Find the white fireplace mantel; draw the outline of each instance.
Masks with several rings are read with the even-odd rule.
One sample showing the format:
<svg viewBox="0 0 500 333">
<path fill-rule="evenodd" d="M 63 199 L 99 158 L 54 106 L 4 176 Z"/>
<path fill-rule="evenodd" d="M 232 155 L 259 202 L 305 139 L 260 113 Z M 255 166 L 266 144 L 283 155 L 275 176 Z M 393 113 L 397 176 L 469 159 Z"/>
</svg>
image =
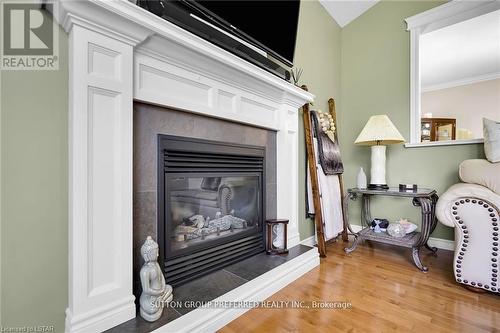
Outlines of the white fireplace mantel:
<svg viewBox="0 0 500 333">
<path fill-rule="evenodd" d="M 59 2 L 58 21 L 69 34 L 69 90 L 70 94 L 69 141 L 70 209 L 69 220 L 69 303 L 66 312 L 66 330 L 70 332 L 102 331 L 135 317 L 134 298 L 132 292 L 132 171 L 133 101 L 137 100 L 269 129 L 277 131 L 277 217 L 290 219 L 288 239 L 290 248 L 299 243 L 298 222 L 298 107 L 314 99 L 312 95 L 250 63 L 124 0 L 105 1 L 99 0 L 67 0 Z"/>
</svg>

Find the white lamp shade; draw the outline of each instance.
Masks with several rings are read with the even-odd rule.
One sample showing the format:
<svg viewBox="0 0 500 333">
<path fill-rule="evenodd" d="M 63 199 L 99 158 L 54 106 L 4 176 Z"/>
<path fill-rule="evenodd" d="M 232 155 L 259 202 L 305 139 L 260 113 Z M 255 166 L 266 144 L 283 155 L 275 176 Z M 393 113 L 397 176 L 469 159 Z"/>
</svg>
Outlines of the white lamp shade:
<svg viewBox="0 0 500 333">
<path fill-rule="evenodd" d="M 370 117 L 368 121 L 355 141 L 355 144 L 366 145 L 382 145 L 400 143 L 406 142 L 403 137 L 391 121 L 387 115 L 375 115 Z"/>
</svg>

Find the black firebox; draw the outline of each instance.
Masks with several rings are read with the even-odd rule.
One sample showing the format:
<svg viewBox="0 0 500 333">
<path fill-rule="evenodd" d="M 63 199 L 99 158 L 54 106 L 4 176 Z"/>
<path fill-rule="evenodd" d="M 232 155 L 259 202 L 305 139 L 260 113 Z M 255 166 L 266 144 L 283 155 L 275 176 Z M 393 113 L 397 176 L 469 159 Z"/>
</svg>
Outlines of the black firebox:
<svg viewBox="0 0 500 333">
<path fill-rule="evenodd" d="M 158 239 L 160 247 L 160 259 L 167 283 L 178 285 L 260 252 L 264 250 L 263 226 L 265 207 L 265 147 L 259 147 L 164 135 L 158 135 Z"/>
</svg>

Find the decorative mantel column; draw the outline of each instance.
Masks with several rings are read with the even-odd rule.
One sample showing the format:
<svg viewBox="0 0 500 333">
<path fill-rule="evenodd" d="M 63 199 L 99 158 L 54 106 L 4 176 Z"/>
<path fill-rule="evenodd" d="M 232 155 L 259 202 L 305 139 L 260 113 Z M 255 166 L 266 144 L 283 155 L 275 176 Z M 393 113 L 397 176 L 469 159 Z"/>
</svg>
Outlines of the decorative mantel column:
<svg viewBox="0 0 500 333">
<path fill-rule="evenodd" d="M 69 205 L 69 303 L 66 312 L 66 332 L 92 332 L 102 331 L 135 317 L 136 310 L 132 293 L 132 167 L 133 47 L 149 35 L 148 30 L 139 29 L 132 35 L 110 30 L 75 13 L 89 14 L 84 2 L 63 2 L 67 11 L 63 25 L 69 35 L 69 59 L 70 67 L 69 90 L 70 98 L 69 113 Z"/>
<path fill-rule="evenodd" d="M 61 1 L 59 21 L 69 34 L 70 75 L 69 80 L 69 184 L 69 300 L 66 312 L 66 332 L 91 332 L 103 331 L 135 317 L 136 313 L 132 291 L 132 153 L 133 103 L 134 99 L 269 129 L 277 131 L 277 216 L 289 219 L 289 247 L 299 243 L 298 222 L 298 158 L 297 111 L 300 106 L 313 99 L 312 95 L 186 31 L 126 1 L 83 0 L 79 1 Z"/>
</svg>

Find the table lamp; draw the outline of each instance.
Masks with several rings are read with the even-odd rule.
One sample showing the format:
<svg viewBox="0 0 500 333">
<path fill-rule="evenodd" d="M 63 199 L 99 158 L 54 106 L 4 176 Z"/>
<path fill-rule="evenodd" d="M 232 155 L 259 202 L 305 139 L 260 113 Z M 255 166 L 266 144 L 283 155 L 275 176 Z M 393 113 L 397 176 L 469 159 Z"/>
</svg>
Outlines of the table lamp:
<svg viewBox="0 0 500 333">
<path fill-rule="evenodd" d="M 385 174 L 386 154 L 386 147 L 385 145 L 405 142 L 403 137 L 388 117 L 387 115 L 373 115 L 368 121 L 355 141 L 355 144 L 371 146 L 371 173 L 369 189 L 384 190 L 389 188 L 386 182 Z"/>
</svg>

